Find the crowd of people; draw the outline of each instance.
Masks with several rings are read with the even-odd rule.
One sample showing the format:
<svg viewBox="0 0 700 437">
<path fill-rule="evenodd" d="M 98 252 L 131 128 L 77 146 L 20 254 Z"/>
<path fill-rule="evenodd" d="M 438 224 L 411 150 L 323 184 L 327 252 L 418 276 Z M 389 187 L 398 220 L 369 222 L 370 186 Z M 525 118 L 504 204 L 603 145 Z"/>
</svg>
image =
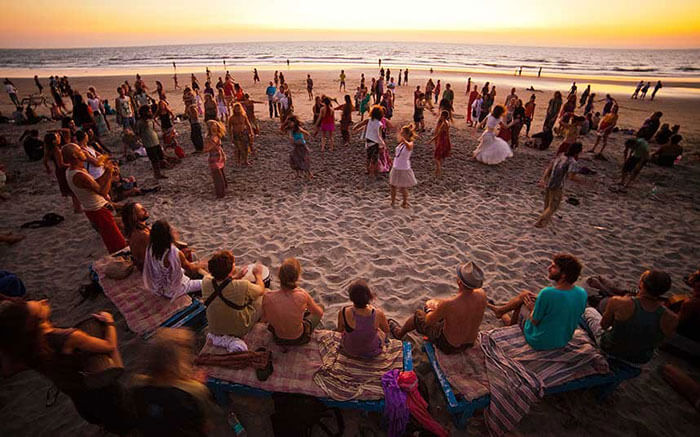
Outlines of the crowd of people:
<svg viewBox="0 0 700 437">
<path fill-rule="evenodd" d="M 298 259 L 288 258 L 278 268 L 279 289 L 272 291 L 266 286 L 262 265 L 238 268 L 231 251 L 218 251 L 207 260 L 196 260 L 166 219 L 148 226 L 149 212 L 139 203 L 119 201 L 152 191 L 139 186 L 133 177 L 123 177 L 114 155 L 99 139 L 113 128 L 107 118 L 114 115 L 121 132 L 126 157 L 148 156 L 155 179 L 167 178 L 164 171 L 176 166 L 185 153 L 178 141 L 174 113 L 160 81 L 152 92 L 138 74 L 133 87 L 126 81 L 117 88 L 114 109 L 91 86 L 83 98 L 65 78 L 50 78 L 49 86 L 62 127 L 47 132 L 42 142 L 36 129 L 26 131 L 21 140 L 29 160 L 42 160 L 47 173 L 55 173 L 62 196 L 70 197 L 75 212 L 83 212 L 100 235 L 109 254 L 127 248 L 142 276 L 145 289 L 170 300 L 186 294 L 200 296 L 206 305 L 210 334 L 242 338 L 259 322 L 267 323 L 276 343 L 288 346 L 308 344 L 325 311 L 301 285 L 302 267 Z M 586 291 L 577 284 L 583 264 L 571 254 L 554 255 L 547 273 L 554 285 L 535 293 L 526 290 L 502 305 L 489 301 L 483 287 L 484 273 L 476 262 L 461 264 L 456 273 L 457 292 L 449 299 L 431 299 L 402 323 L 390 318 L 374 302 L 375 294 L 366 280 L 358 279 L 348 287 L 349 304 L 338 311 L 336 329 L 342 333 L 342 350 L 349 355 L 368 359 L 378 355 L 389 338 L 403 339 L 411 330 L 423 334 L 447 355 L 461 352 L 473 347 L 487 308 L 508 325 L 519 325 L 528 344 L 537 350 L 554 350 L 567 345 L 582 316 L 596 343 L 607 355 L 639 366 L 649 361 L 655 349 L 678 330 L 685 336 L 697 337 L 699 272 L 687 281 L 696 293 L 678 308 L 670 308 L 663 297 L 672 284 L 669 275 L 659 270 L 646 270 L 639 279 L 638 293 L 616 295 L 590 307 Z M 279 118 L 281 132 L 289 137 L 289 164 L 297 176 L 312 179 L 310 139 L 320 134 L 320 153 L 335 151 L 336 110 L 340 112 L 339 128 L 343 145 L 349 145 L 352 132 L 361 132 L 369 178 L 388 172 L 392 208 L 400 191 L 403 209 L 409 207 L 409 189 L 417 184 L 410 160 L 420 134 L 425 131 L 425 109 L 437 117 L 428 142 L 434 144 L 435 176 L 440 177 L 452 147 L 450 132 L 455 123 L 454 91 L 451 84 L 429 79 L 422 90 L 419 84 L 413 95 L 413 123 L 395 127 L 392 123 L 397 87 L 408 85 L 408 69 L 400 69 L 397 82 L 387 67 L 367 85 L 363 73 L 354 98 L 347 94 L 341 100 L 315 92 L 312 76 L 307 74 L 306 89 L 314 117 L 307 131 L 294 106 L 291 91 L 282 72 L 276 72 L 265 90 L 270 118 Z M 114 367 L 123 367 L 112 316 L 104 312 L 93 316 L 104 328 L 100 337 L 75 329 L 58 329 L 50 323 L 50 307 L 46 301 L 0 301 L 0 331 L 9 333 L 0 342 L 4 369 L 34 368 L 47 376 L 72 399 L 81 416 L 118 433 L 146 422 L 147 413 L 138 409 L 146 387 L 182 387 L 199 401 L 198 427 L 203 427 L 211 407 L 205 386 L 191 376 L 192 335 L 178 330 L 163 330 L 153 343 L 146 374 L 138 376 L 129 390 L 116 383 L 90 390 L 76 377 L 83 371 L 77 353 L 106 354 Z M 513 87 L 502 104 L 496 104 L 496 86 L 486 82 L 481 89 L 468 78 L 467 89 L 466 126 L 483 129 L 472 159 L 487 165 L 498 165 L 513 157 L 525 126 L 526 146 L 546 151 L 557 136 L 563 139 L 540 181 L 545 197 L 544 210 L 534 226 L 547 227 L 561 202 L 565 180 L 585 172 L 578 159 L 583 152 L 582 138 L 595 131 L 597 139 L 590 152 L 602 160 L 609 136 L 617 127 L 620 105 L 609 95 L 599 101 L 589 85 L 579 96 L 574 82 L 565 101 L 558 90 L 549 101 L 541 132 L 529 136 L 537 99 L 532 93 L 525 104 Z M 253 105 L 265 103 L 252 99 L 228 72 L 213 87 L 208 70 L 201 97 L 199 79 L 193 74 L 182 95 L 194 153 L 206 154 L 216 197 L 224 198 L 227 190 L 225 139 L 232 143 L 237 166 L 250 166 L 260 128 Z M 625 144 L 624 161 L 616 191 L 626 191 L 648 162 L 672 168 L 682 154 L 680 127 L 661 123 L 662 112 L 654 112 Z M 649 85 L 640 82 L 632 98 L 644 99 Z M 388 141 L 392 130 L 398 131 L 392 157 Z M 344 70 L 339 75 L 339 90 L 345 91 L 347 77 Z M 70 112 L 62 101 L 67 95 L 72 103 Z M 605 102 L 600 112 L 595 111 L 597 102 Z M 355 124 L 352 117 L 355 110 L 361 119 Z M 660 147 L 651 153 L 651 141 Z M 662 86 L 659 81 L 650 100 Z M 253 82 L 261 81 L 256 69 Z"/>
</svg>

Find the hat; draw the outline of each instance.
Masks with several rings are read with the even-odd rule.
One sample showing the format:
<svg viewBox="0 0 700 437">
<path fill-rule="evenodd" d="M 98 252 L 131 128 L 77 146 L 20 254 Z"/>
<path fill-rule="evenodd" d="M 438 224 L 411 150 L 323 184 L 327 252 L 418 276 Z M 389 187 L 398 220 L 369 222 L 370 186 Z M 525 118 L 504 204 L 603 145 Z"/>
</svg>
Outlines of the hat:
<svg viewBox="0 0 700 437">
<path fill-rule="evenodd" d="M 476 265 L 472 261 L 462 264 L 457 268 L 457 275 L 460 282 L 467 287 L 474 289 L 480 288 L 483 284 L 483 271 Z"/>
</svg>

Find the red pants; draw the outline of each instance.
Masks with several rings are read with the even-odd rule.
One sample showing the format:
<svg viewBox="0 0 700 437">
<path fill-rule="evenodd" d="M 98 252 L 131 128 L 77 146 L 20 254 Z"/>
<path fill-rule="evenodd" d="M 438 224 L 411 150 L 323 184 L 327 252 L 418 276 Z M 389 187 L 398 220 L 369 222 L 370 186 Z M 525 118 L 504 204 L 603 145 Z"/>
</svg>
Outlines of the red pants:
<svg viewBox="0 0 700 437">
<path fill-rule="evenodd" d="M 110 210 L 105 207 L 95 211 L 84 211 L 91 224 L 98 232 L 102 238 L 105 245 L 109 253 L 114 253 L 127 246 L 127 244 L 118 227 Z"/>
</svg>

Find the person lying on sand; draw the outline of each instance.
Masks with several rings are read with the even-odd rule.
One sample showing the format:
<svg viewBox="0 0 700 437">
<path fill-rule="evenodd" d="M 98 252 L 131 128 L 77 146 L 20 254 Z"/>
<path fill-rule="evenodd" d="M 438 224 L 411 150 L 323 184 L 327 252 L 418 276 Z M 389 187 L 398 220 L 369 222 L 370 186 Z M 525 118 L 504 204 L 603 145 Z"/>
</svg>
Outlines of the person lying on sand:
<svg viewBox="0 0 700 437">
<path fill-rule="evenodd" d="M 660 297 L 670 289 L 672 279 L 666 272 L 655 270 L 647 270 L 640 277 L 638 287 L 640 292 L 635 296 L 614 296 L 607 301 L 602 314 L 592 307 L 586 309 L 583 316 L 589 331 L 603 351 L 610 355 L 635 364 L 643 364 L 649 362 L 653 356 L 655 348 L 674 333 L 678 324 L 678 317 L 671 311 L 664 307 L 664 300 Z"/>
<path fill-rule="evenodd" d="M 503 305 L 496 305 L 490 302 L 488 306 L 507 325 L 519 324 L 529 345 L 538 350 L 550 350 L 564 347 L 570 340 L 586 307 L 587 296 L 586 292 L 582 287 L 574 285 L 580 274 L 582 266 L 577 258 L 569 254 L 557 254 L 553 258 L 548 268 L 548 279 L 555 281 L 555 285 L 543 288 L 538 295 L 526 290 Z M 527 311 L 520 311 L 524 305 Z"/>
<path fill-rule="evenodd" d="M 393 318 L 388 321 L 393 336 L 400 340 L 408 333 L 414 330 L 425 336 L 443 352 L 447 354 L 459 353 L 473 346 L 477 337 L 486 306 L 486 294 L 482 288 L 483 282 L 483 271 L 472 261 L 459 266 L 457 270 L 457 283 L 460 291 L 454 296 L 447 299 L 431 299 L 427 301 L 423 310 L 418 310 L 400 326 Z"/>
</svg>

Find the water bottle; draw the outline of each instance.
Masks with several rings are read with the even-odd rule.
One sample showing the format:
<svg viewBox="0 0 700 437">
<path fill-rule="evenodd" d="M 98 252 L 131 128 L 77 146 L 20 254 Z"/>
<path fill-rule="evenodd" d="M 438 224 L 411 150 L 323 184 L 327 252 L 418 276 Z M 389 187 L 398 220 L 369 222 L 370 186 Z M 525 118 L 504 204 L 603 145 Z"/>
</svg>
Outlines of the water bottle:
<svg viewBox="0 0 700 437">
<path fill-rule="evenodd" d="M 230 412 L 228 416 L 228 423 L 234 432 L 235 437 L 247 437 L 247 433 L 234 412 Z"/>
</svg>

